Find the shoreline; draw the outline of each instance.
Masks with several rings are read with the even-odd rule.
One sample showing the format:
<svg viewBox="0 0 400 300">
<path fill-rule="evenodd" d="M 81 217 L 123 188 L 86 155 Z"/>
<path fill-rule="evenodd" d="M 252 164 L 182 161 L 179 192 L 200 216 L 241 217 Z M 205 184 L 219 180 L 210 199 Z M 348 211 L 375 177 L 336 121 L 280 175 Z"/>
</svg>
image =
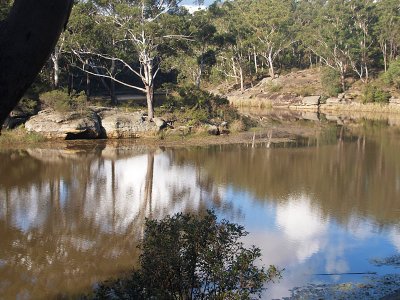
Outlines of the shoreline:
<svg viewBox="0 0 400 300">
<path fill-rule="evenodd" d="M 263 143 L 276 144 L 295 141 L 300 138 L 311 138 L 324 131 L 335 126 L 356 124 L 361 120 L 388 121 L 388 125 L 400 126 L 400 109 L 393 112 L 383 110 L 379 111 L 365 110 L 350 110 L 351 107 L 357 108 L 364 104 L 356 105 L 341 104 L 337 106 L 325 105 L 313 108 L 302 109 L 298 107 L 294 109 L 282 108 L 262 109 L 254 107 L 243 107 L 239 109 L 241 115 L 251 115 L 251 118 L 257 122 L 258 126 L 245 131 L 216 135 L 212 135 L 205 132 L 196 132 L 188 134 L 179 134 L 168 130 L 157 133 L 151 133 L 139 137 L 123 138 L 89 139 L 75 139 L 67 140 L 60 138 L 46 138 L 36 133 L 30 133 L 22 128 L 4 130 L 0 136 L 0 149 L 18 149 L 30 147 L 59 147 L 63 148 L 67 145 L 82 144 L 86 145 L 99 143 L 114 144 L 130 144 L 164 147 L 202 146 L 236 144 L 253 144 L 253 138 L 256 144 Z"/>
<path fill-rule="evenodd" d="M 258 127 L 254 127 L 246 131 L 227 133 L 229 134 L 212 135 L 205 132 L 193 133 L 186 135 L 181 135 L 167 131 L 158 134 L 131 138 L 85 139 L 77 139 L 67 140 L 59 138 L 45 138 L 40 140 L 26 138 L 30 133 L 17 129 L 4 131 L 3 137 L 0 135 L 0 149 L 21 149 L 34 147 L 55 148 L 64 148 L 70 146 L 77 146 L 81 145 L 84 147 L 90 145 L 102 144 L 111 145 L 126 145 L 133 144 L 142 146 L 157 147 L 182 147 L 239 144 L 260 144 L 265 143 L 269 145 L 294 142 L 299 139 L 304 138 L 311 138 L 322 132 L 331 128 L 334 124 L 322 124 L 317 122 L 308 124 L 301 124 L 297 122 L 283 121 L 282 123 L 276 124 L 269 124 Z"/>
</svg>

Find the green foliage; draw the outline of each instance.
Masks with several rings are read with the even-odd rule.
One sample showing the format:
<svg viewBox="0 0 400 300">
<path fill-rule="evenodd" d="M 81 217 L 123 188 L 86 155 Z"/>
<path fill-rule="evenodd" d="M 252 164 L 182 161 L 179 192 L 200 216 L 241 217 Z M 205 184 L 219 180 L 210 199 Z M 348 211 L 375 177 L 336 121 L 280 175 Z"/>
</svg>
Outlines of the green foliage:
<svg viewBox="0 0 400 300">
<path fill-rule="evenodd" d="M 400 90 L 400 60 L 396 60 L 391 62 L 387 71 L 383 76 L 383 79 L 387 85 L 393 85 L 396 89 Z"/>
<path fill-rule="evenodd" d="M 159 220 L 147 220 L 145 226 L 144 237 L 141 243 L 140 270 L 134 271 L 129 278 L 102 285 L 96 290 L 95 299 L 111 298 L 116 299 L 250 299 L 254 295 L 261 297 L 264 283 L 280 277 L 280 271 L 272 265 L 267 269 L 257 266 L 255 262 L 261 258 L 260 249 L 255 247 L 245 248 L 241 240 L 247 233 L 242 226 L 224 220 L 218 223 L 216 215 L 209 211 L 203 218 L 188 214 L 179 214 Z"/>
<path fill-rule="evenodd" d="M 70 95 L 65 91 L 59 90 L 53 90 L 53 91 L 42 93 L 39 97 L 41 102 L 47 106 L 59 112 L 64 112 L 78 110 L 82 111 L 86 108 L 87 102 L 87 98 L 84 92 L 76 93 L 75 92 Z"/>
<path fill-rule="evenodd" d="M 198 125 L 209 122 L 213 119 L 217 118 L 229 122 L 240 117 L 235 107 L 229 106 L 229 101 L 225 98 L 200 89 L 195 86 L 189 85 L 191 86 L 178 87 L 177 91 L 168 96 L 166 101 L 166 105 L 170 110 L 182 112 L 182 118 L 191 126 Z"/>
<path fill-rule="evenodd" d="M 31 115 L 35 114 L 38 104 L 38 103 L 36 100 L 23 97 L 18 104 L 17 109 L 18 109 L 24 113 L 24 114 Z"/>
<path fill-rule="evenodd" d="M 332 97 L 336 97 L 342 91 L 339 72 L 331 68 L 327 67 L 322 70 L 321 77 L 321 82 L 323 90 L 326 96 Z"/>
<path fill-rule="evenodd" d="M 362 98 L 363 103 L 388 103 L 390 98 L 390 93 L 381 89 L 376 86 L 372 84 L 368 84 L 364 86 Z"/>
<path fill-rule="evenodd" d="M 1 20 L 5 19 L 8 14 L 13 2 L 13 0 L 0 0 L 0 20 Z"/>
</svg>

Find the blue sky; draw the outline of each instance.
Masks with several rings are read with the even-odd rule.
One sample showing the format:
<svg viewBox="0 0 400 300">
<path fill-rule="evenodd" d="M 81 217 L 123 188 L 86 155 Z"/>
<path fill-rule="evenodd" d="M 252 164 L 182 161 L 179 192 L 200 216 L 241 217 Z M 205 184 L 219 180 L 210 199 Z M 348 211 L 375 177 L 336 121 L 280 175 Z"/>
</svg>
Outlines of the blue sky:
<svg viewBox="0 0 400 300">
<path fill-rule="evenodd" d="M 193 5 L 195 1 L 193 0 L 183 0 L 181 4 L 186 5 Z M 215 1 L 213 0 L 204 0 L 204 4 L 207 5 L 209 5 L 213 3 Z"/>
</svg>

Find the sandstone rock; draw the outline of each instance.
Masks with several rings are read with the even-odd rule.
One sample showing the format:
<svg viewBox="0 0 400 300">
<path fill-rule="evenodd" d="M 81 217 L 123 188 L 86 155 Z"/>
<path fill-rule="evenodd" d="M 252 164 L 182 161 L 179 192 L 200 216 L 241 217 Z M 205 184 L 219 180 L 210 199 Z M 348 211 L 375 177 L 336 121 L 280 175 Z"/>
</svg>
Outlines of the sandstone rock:
<svg viewBox="0 0 400 300">
<path fill-rule="evenodd" d="M 124 138 L 139 137 L 152 132 L 157 132 L 159 128 L 157 126 L 154 122 L 149 122 L 144 119 L 143 115 L 139 112 L 123 112 L 119 110 L 114 109 L 110 110 L 105 110 L 100 112 L 99 115 L 100 116 L 104 135 L 108 138 Z"/>
<path fill-rule="evenodd" d="M 340 99 L 344 99 L 346 94 L 345 93 L 341 93 L 337 95 L 339 96 L 336 98 Z"/>
<path fill-rule="evenodd" d="M 320 115 L 316 112 L 303 112 L 302 115 L 302 117 L 304 120 L 317 121 L 317 122 L 320 121 L 319 116 Z"/>
<path fill-rule="evenodd" d="M 86 112 L 83 114 L 76 112 L 57 112 L 53 110 L 44 110 L 29 119 L 25 124 L 26 129 L 31 132 L 35 132 L 43 135 L 49 138 L 76 139 L 92 139 L 100 137 L 101 133 L 101 125 L 98 116 L 93 112 Z"/>
<path fill-rule="evenodd" d="M 302 104 L 305 105 L 310 106 L 315 105 L 319 105 L 319 104 L 321 97 L 322 96 L 307 96 L 309 97 L 304 97 L 302 101 Z"/>
<path fill-rule="evenodd" d="M 328 121 L 337 122 L 338 122 L 339 118 L 339 117 L 334 115 L 330 115 L 326 114 L 325 117 Z"/>
<path fill-rule="evenodd" d="M 167 125 L 166 121 L 161 118 L 156 118 L 158 117 L 154 118 L 153 117 L 153 121 L 158 128 L 160 130 L 166 127 Z"/>
<path fill-rule="evenodd" d="M 341 102 L 341 98 L 340 98 L 331 97 L 330 99 L 329 97 L 326 101 L 326 104 L 340 104 Z"/>
<path fill-rule="evenodd" d="M 399 105 L 400 105 L 400 98 L 397 98 L 391 97 L 389 101 L 390 104 Z"/>
</svg>

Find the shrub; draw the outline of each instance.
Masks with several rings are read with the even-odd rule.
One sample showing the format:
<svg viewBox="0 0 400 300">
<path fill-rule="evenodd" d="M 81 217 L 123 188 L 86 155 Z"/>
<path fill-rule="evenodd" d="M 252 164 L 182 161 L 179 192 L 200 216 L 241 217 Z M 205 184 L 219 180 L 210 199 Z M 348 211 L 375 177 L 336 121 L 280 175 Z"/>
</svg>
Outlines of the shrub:
<svg viewBox="0 0 400 300">
<path fill-rule="evenodd" d="M 17 109 L 21 110 L 24 113 L 28 115 L 31 115 L 35 114 L 38 103 L 36 100 L 28 98 L 22 98 L 18 104 Z"/>
<path fill-rule="evenodd" d="M 370 84 L 366 84 L 363 90 L 362 99 L 363 104 L 364 103 L 388 103 L 390 98 L 390 93 L 383 90 L 374 85 Z"/>
<path fill-rule="evenodd" d="M 336 97 L 342 90 L 340 80 L 340 74 L 335 70 L 331 68 L 327 67 L 322 70 L 321 77 L 321 82 L 324 93 L 329 97 Z"/>
<path fill-rule="evenodd" d="M 229 101 L 225 98 L 200 89 L 194 86 L 185 86 L 178 88 L 168 96 L 163 106 L 170 111 L 178 110 L 179 112 L 183 110 L 184 112 L 182 116 L 188 123 L 188 125 L 198 125 L 205 122 L 209 122 L 212 119 L 217 118 L 229 122 L 240 117 L 236 108 L 229 105 Z"/>
<path fill-rule="evenodd" d="M 229 125 L 229 129 L 233 132 L 241 132 L 245 130 L 246 129 L 246 125 L 244 124 L 243 120 L 235 120 Z"/>
<path fill-rule="evenodd" d="M 215 214 L 209 211 L 204 217 L 180 214 L 160 220 L 146 220 L 144 236 L 140 246 L 142 253 L 140 257 L 140 263 L 141 269 L 133 272 L 129 278 L 101 285 L 96 291 L 94 299 L 103 299 L 108 298 L 112 295 L 114 299 L 250 299 L 252 295 L 261 296 L 264 283 L 280 277 L 280 272 L 275 266 L 270 266 L 267 270 L 263 267 L 259 267 L 254 264 L 261 256 L 260 249 L 255 247 L 245 248 L 240 239 L 248 234 L 242 226 L 225 220 L 218 222 Z"/>
<path fill-rule="evenodd" d="M 187 120 L 187 125 L 190 126 L 200 125 L 200 124 L 205 122 L 209 120 L 210 116 L 210 114 L 207 109 L 200 109 L 193 108 L 186 110 L 184 114 L 183 113 L 183 118 Z"/>
<path fill-rule="evenodd" d="M 84 92 L 76 93 L 75 92 L 70 95 L 65 91 L 59 90 L 52 90 L 54 91 L 47 92 L 40 94 L 39 98 L 42 103 L 51 108 L 57 111 L 62 112 L 70 111 L 75 110 L 83 110 L 86 106 L 87 98 Z"/>
<path fill-rule="evenodd" d="M 396 60 L 391 62 L 387 71 L 383 76 L 383 79 L 387 85 L 393 85 L 396 89 L 400 90 L 400 60 Z"/>
</svg>

